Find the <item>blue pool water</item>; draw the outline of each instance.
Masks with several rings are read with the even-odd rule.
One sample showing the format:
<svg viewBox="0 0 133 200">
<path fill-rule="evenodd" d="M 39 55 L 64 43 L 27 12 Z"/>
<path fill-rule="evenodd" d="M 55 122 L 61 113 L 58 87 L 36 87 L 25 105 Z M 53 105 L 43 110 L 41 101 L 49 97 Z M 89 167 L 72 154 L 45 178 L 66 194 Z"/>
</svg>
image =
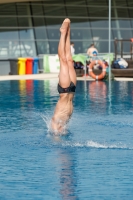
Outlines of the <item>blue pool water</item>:
<svg viewBox="0 0 133 200">
<path fill-rule="evenodd" d="M 86 199 L 97 200 L 133 200 L 133 105 L 133 82 L 119 82 L 115 81 L 110 84 L 104 82 L 78 81 L 77 88 L 74 100 L 74 111 L 68 127 L 68 136 L 56 137 L 49 134 L 47 126 L 58 99 L 57 86 L 57 81 L 53 80 L 49 81 L 48 80 L 42 81 L 23 80 L 19 81 L 10 81 L 0 82 L 0 199 L 3 200 L 62 200 L 82 200 Z"/>
</svg>

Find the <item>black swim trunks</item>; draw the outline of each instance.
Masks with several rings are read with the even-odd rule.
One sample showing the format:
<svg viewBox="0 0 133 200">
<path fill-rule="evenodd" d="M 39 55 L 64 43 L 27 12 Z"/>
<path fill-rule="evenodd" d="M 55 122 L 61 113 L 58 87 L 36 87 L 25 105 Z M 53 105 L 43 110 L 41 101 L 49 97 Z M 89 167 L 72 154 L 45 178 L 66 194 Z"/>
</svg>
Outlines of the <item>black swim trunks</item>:
<svg viewBox="0 0 133 200">
<path fill-rule="evenodd" d="M 58 83 L 58 90 L 59 94 L 62 93 L 72 93 L 70 92 L 74 93 L 76 89 L 76 87 L 73 82 L 71 82 L 69 87 L 66 88 L 62 88 Z"/>
</svg>

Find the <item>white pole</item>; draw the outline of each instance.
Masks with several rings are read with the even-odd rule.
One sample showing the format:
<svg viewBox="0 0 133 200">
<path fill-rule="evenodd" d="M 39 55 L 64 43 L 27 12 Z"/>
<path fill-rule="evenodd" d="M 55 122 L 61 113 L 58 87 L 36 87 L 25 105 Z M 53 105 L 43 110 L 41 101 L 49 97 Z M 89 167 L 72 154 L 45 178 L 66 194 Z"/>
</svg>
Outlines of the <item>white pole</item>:
<svg viewBox="0 0 133 200">
<path fill-rule="evenodd" d="M 109 51 L 108 49 L 109 53 L 108 51 L 109 55 L 109 81 L 111 81 L 111 64 L 110 60 L 111 46 L 111 0 L 109 0 L 109 42 L 108 47 L 109 45 Z"/>
<path fill-rule="evenodd" d="M 111 63 L 110 59 L 111 47 L 111 0 L 109 0 L 109 45 L 108 43 L 109 47 L 109 53 L 108 51 L 109 55 L 109 114 L 111 114 Z"/>
</svg>

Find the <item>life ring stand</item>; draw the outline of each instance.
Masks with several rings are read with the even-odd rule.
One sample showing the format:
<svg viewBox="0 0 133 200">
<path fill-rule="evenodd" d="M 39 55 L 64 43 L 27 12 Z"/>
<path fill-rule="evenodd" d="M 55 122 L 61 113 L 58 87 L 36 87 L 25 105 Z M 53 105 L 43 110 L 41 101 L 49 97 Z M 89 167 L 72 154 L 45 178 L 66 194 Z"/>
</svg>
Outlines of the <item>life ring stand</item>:
<svg viewBox="0 0 133 200">
<path fill-rule="evenodd" d="M 89 66 L 89 75 L 96 80 L 100 80 L 104 78 L 106 74 L 106 67 L 104 63 L 100 60 L 92 60 Z M 102 68 L 102 71 L 100 75 L 96 75 L 92 72 L 94 71 L 92 70 L 95 64 L 99 64 Z"/>
</svg>

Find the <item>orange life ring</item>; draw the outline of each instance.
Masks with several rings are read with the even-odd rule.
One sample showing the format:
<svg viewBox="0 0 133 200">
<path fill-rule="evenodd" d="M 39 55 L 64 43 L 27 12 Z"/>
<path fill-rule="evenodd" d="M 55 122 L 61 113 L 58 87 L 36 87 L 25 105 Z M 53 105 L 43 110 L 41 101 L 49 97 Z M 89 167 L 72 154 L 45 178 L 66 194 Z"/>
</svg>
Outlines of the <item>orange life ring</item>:
<svg viewBox="0 0 133 200">
<path fill-rule="evenodd" d="M 104 63 L 100 60 L 92 60 L 89 66 L 89 75 L 93 78 L 97 80 L 100 80 L 104 78 L 106 74 L 106 67 Z M 96 75 L 92 72 L 94 71 L 92 70 L 95 64 L 99 64 L 102 68 L 102 72 L 100 75 Z"/>
</svg>

